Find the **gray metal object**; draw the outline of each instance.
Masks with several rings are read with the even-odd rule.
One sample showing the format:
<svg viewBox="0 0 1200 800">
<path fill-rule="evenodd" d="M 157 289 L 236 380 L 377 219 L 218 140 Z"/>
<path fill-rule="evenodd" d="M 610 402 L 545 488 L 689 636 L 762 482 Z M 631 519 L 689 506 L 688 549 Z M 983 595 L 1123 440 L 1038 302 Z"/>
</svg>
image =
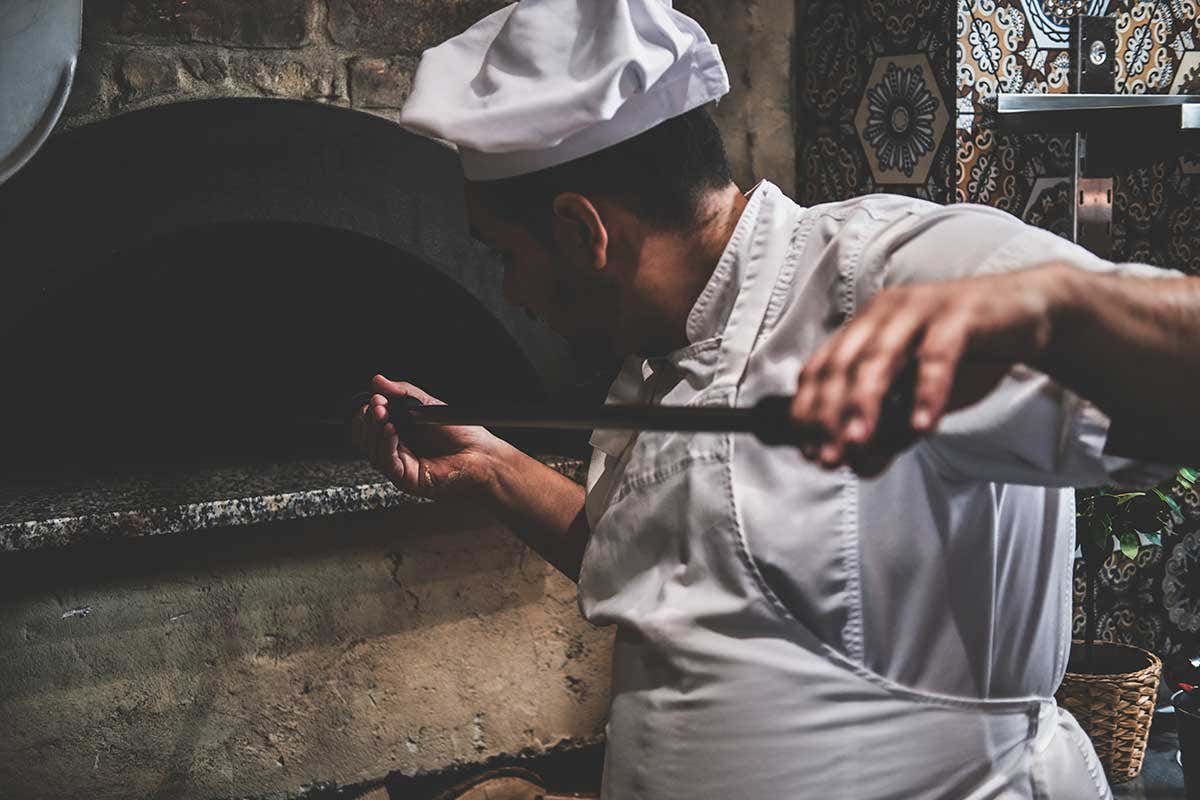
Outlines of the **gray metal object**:
<svg viewBox="0 0 1200 800">
<path fill-rule="evenodd" d="M 1144 121 L 1130 115 L 1153 110 L 1164 110 L 1171 112 L 1175 109 L 1200 103 L 1200 96 L 1163 94 L 1127 95 L 1105 94 L 1038 94 L 1000 93 L 997 100 L 997 111 L 1002 121 L 1033 125 L 1039 129 L 1059 131 L 1078 130 L 1095 115 L 1117 115 L 1133 124 Z"/>
<path fill-rule="evenodd" d="M 1103 257 L 1110 257 L 1112 250 L 1112 175 L 1128 158 L 1125 134 L 1137 134 L 1143 142 L 1152 140 L 1157 143 L 1148 147 L 1156 153 L 1190 149 L 1187 139 L 1200 129 L 1200 96 L 1188 95 L 1045 94 L 1000 94 L 996 103 L 1000 124 L 1008 130 L 1019 132 L 1074 133 L 1075 146 L 1072 173 L 1072 228 L 1074 241 Z"/>
<path fill-rule="evenodd" d="M 0 0 L 0 184 L 5 181 L 24 165 L 43 144 L 60 115 L 68 97 L 81 42 L 82 0 Z"/>
<path fill-rule="evenodd" d="M 1088 131 L 1080 130 L 1074 134 L 1075 149 L 1072 170 L 1073 201 L 1072 206 L 1072 239 L 1102 258 L 1110 258 L 1112 253 L 1112 217 L 1113 179 L 1109 177 L 1085 177 L 1090 165 L 1088 159 Z M 1116 93 L 1115 79 L 1116 23 L 1113 17 L 1080 15 L 1071 20 L 1070 31 L 1071 87 L 1075 94 L 1111 95 Z"/>
<path fill-rule="evenodd" d="M 1110 93 L 1114 91 L 1116 41 L 1115 18 L 1111 17 L 1083 15 L 1072 17 L 1070 23 L 1070 84 L 1076 93 Z"/>
<path fill-rule="evenodd" d="M 1185 130 L 1200 130 L 1200 102 L 1185 103 L 1181 108 L 1181 127 Z"/>
<path fill-rule="evenodd" d="M 1075 214 L 1076 224 L 1075 241 L 1102 258 L 1110 258 L 1112 254 L 1112 215 L 1113 181 L 1112 177 L 1098 178 L 1090 178 L 1078 177 L 1075 182 Z"/>
<path fill-rule="evenodd" d="M 1200 129 L 1200 97 L 1180 95 L 1128 95 L 1115 93 L 1115 23 L 1112 17 L 1079 16 L 1070 20 L 1070 83 L 1073 94 L 1000 94 L 996 102 L 1000 127 L 1013 132 L 1073 133 L 1071 228 L 1073 240 L 1104 258 L 1112 256 L 1113 173 L 1129 164 L 1127 137 L 1135 134 L 1146 152 L 1171 152 L 1191 146 L 1190 131 Z"/>
</svg>

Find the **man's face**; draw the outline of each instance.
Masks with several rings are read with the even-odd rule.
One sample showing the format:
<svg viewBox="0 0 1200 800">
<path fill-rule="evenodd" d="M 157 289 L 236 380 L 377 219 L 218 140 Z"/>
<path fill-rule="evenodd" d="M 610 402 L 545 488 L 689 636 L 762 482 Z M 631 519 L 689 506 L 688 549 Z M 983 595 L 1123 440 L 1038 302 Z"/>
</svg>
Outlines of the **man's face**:
<svg viewBox="0 0 1200 800">
<path fill-rule="evenodd" d="M 614 345 L 614 327 L 619 324 L 619 292 L 608 272 L 595 269 L 584 248 L 574 247 L 559 241 L 563 236 L 554 236 L 552 241 L 545 241 L 523 225 L 498 215 L 488 208 L 477 191 L 468 183 L 466 189 L 467 217 L 472 236 L 489 248 L 504 265 L 504 295 L 509 304 L 522 307 L 569 341 L 580 356 L 605 358 L 612 352 Z"/>
</svg>

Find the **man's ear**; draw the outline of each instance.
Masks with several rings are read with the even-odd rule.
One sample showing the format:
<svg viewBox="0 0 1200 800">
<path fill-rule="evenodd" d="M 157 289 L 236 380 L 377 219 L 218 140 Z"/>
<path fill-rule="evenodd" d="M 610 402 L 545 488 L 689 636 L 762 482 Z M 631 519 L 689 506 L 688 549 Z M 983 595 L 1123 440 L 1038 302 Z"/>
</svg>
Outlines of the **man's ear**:
<svg viewBox="0 0 1200 800">
<path fill-rule="evenodd" d="M 576 193 L 564 192 L 555 196 L 552 206 L 553 214 L 553 231 L 556 242 L 564 251 L 580 257 L 588 262 L 591 268 L 601 270 L 607 266 L 607 253 L 608 235 L 606 227 L 597 209 L 588 198 Z"/>
</svg>

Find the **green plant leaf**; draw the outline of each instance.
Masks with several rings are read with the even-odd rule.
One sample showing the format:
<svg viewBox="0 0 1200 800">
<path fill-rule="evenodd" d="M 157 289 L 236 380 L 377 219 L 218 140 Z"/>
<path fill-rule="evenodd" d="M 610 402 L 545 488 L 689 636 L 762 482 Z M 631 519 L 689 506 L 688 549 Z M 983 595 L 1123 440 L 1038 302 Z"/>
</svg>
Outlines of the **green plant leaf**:
<svg viewBox="0 0 1200 800">
<path fill-rule="evenodd" d="M 1161 538 L 1161 534 L 1157 533 L 1151 533 L 1149 534 L 1142 534 L 1147 538 L 1147 543 L 1153 545 L 1157 546 L 1161 546 L 1162 543 Z"/>
<path fill-rule="evenodd" d="M 1185 467 L 1180 469 L 1177 475 L 1177 479 L 1188 489 L 1192 488 L 1200 477 L 1195 469 Z"/>
<path fill-rule="evenodd" d="M 1111 518 L 1105 515 L 1096 515 L 1089 517 L 1085 530 L 1089 541 L 1093 546 L 1101 548 L 1108 547 L 1111 551 L 1112 523 Z"/>
<path fill-rule="evenodd" d="M 1135 492 L 1128 492 L 1112 495 L 1115 499 L 1116 503 L 1118 507 L 1123 505 L 1138 497 L 1145 496 L 1146 493 L 1141 491 L 1137 491 Z"/>
<path fill-rule="evenodd" d="M 1164 503 L 1174 512 L 1178 513 L 1181 512 L 1180 506 L 1174 499 L 1158 488 L 1153 489 L 1153 491 L 1159 498 Z"/>
<path fill-rule="evenodd" d="M 1178 502 L 1172 497 L 1160 489 L 1155 488 L 1155 493 L 1167 507 L 1169 510 L 1166 515 L 1169 519 L 1164 520 L 1164 528 L 1172 521 L 1177 524 L 1182 522 L 1184 518 L 1184 513 L 1182 508 Z"/>
<path fill-rule="evenodd" d="M 1130 559 L 1136 559 L 1140 548 L 1140 541 L 1136 533 L 1128 532 L 1120 535 L 1119 539 L 1120 549 L 1125 556 Z"/>
</svg>

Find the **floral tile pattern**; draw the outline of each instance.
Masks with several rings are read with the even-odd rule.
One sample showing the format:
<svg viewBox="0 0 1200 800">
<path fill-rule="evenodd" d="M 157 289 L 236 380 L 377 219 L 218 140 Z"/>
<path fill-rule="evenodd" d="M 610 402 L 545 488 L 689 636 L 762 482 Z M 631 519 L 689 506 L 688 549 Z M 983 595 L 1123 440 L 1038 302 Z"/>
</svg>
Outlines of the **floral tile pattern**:
<svg viewBox="0 0 1200 800">
<path fill-rule="evenodd" d="M 1073 3 L 1068 0 L 1021 0 L 1021 8 L 1029 22 L 1036 46 L 1040 49 L 1059 49 L 1067 47 L 1069 26 L 1066 20 L 1073 13 L 1079 13 L 1078 9 L 1091 16 L 1099 16 L 1105 14 L 1110 4 L 1110 0 L 1089 0 Z"/>
<path fill-rule="evenodd" d="M 1071 234 L 1070 226 L 1071 182 L 1065 179 L 1043 177 L 1036 180 L 1031 188 L 1030 194 L 1021 217 L 1027 223 L 1053 232 L 1065 238 L 1070 238 Z"/>
<path fill-rule="evenodd" d="M 1200 94 L 1200 50 L 1192 50 L 1184 54 L 1176 71 L 1175 77 L 1170 88 L 1170 93 L 1181 94 Z"/>
<path fill-rule="evenodd" d="M 957 79 L 959 97 L 969 97 L 973 105 L 1000 92 L 1063 92 L 1067 90 L 1068 55 L 1065 49 L 1047 49 L 1039 45 L 1035 27 L 1030 24 L 1020 4 L 1003 0 L 960 0 L 957 21 Z"/>
<path fill-rule="evenodd" d="M 991 205 L 1020 216 L 1032 201 L 1035 184 L 1049 176 L 1058 181 L 1065 180 L 1070 171 L 1072 139 L 1058 136 L 1008 135 L 989 126 L 979 125 L 969 129 L 959 128 L 958 133 L 957 177 L 954 201 Z M 1054 228 L 1057 223 L 1047 219 L 1047 227 Z"/>
<path fill-rule="evenodd" d="M 1134 2 L 1121 4 L 1126 7 L 1117 15 L 1117 83 L 1121 91 L 1134 94 L 1169 91 L 1185 57 L 1196 49 L 1199 32 L 1196 0 L 1171 0 L 1171 2 Z"/>
<path fill-rule="evenodd" d="M 951 201 L 954 177 L 954 139 L 950 130 L 956 116 L 949 105 L 954 101 L 954 2 L 948 0 L 812 0 L 801 4 L 797 24 L 797 67 L 800 114 L 798 180 L 800 202 L 812 204 L 883 191 L 901 192 L 939 202 Z"/>
<path fill-rule="evenodd" d="M 925 183 L 936 151 L 948 127 L 949 117 L 944 99 L 940 97 L 938 87 L 928 60 L 923 54 L 883 57 L 876 61 L 854 120 L 855 127 L 862 141 L 872 173 L 877 183 Z"/>
</svg>

